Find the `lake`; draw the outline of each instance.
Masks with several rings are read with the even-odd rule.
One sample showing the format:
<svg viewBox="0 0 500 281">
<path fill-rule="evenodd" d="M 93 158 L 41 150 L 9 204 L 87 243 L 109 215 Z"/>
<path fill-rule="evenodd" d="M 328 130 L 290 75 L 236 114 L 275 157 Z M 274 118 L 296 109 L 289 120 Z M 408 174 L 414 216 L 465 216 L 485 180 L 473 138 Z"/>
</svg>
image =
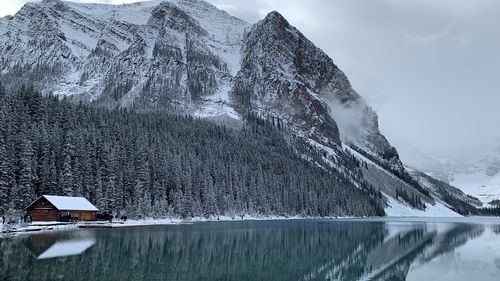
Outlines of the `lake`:
<svg viewBox="0 0 500 281">
<path fill-rule="evenodd" d="M 500 280 L 500 218 L 460 218 L 455 219 L 367 219 L 243 221 L 198 223 L 187 225 L 100 229 L 80 229 L 19 235 L 0 239 L 0 280 L 268 280 L 473 280 L 477 281 Z"/>
</svg>

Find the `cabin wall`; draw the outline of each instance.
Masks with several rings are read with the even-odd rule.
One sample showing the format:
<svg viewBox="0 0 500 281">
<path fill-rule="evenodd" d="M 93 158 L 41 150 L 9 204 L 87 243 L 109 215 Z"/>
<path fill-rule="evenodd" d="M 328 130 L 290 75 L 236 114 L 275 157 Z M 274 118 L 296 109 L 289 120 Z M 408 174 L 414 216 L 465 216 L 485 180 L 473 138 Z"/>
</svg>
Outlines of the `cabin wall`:
<svg viewBox="0 0 500 281">
<path fill-rule="evenodd" d="M 58 210 L 46 199 L 42 197 L 30 206 L 27 210 L 27 214 L 31 216 L 34 221 L 56 221 L 58 217 Z"/>
<path fill-rule="evenodd" d="M 54 209 L 50 210 L 46 209 L 34 209 L 32 210 L 28 210 L 27 213 L 28 215 L 32 216 L 33 221 L 57 221 L 59 217 L 69 215 L 73 218 L 84 221 L 95 221 L 97 217 L 97 212 L 89 211 L 59 211 Z"/>
<path fill-rule="evenodd" d="M 93 211 L 60 211 L 60 215 L 63 216 L 65 216 L 69 215 L 73 218 L 77 218 L 78 220 L 87 221 L 92 221 L 96 220 L 97 216 L 97 212 Z"/>
<path fill-rule="evenodd" d="M 54 209 L 48 210 L 50 209 L 36 209 L 32 210 L 28 210 L 28 215 L 32 216 L 32 220 L 35 221 L 57 221 L 58 217 L 58 211 Z"/>
</svg>

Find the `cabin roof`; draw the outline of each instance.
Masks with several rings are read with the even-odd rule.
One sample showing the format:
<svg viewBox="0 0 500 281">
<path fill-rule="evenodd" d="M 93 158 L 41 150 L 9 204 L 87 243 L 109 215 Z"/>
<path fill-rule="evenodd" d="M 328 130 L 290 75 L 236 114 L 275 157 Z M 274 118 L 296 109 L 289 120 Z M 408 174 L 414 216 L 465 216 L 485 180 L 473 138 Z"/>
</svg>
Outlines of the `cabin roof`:
<svg viewBox="0 0 500 281">
<path fill-rule="evenodd" d="M 98 211 L 98 209 L 84 197 L 77 197 L 59 196 L 47 195 L 43 195 L 24 209 L 27 209 L 43 197 L 49 201 L 53 206 L 59 210 L 70 211 Z"/>
</svg>

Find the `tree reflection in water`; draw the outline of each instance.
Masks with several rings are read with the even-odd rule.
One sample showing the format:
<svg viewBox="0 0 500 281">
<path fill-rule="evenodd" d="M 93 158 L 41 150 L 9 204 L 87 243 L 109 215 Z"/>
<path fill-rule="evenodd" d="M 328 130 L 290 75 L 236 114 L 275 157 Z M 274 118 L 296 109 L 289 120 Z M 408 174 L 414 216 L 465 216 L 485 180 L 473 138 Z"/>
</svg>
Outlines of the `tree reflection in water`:
<svg viewBox="0 0 500 281">
<path fill-rule="evenodd" d="M 384 280 L 404 280 L 412 263 L 424 263 L 439 255 L 451 251 L 484 232 L 485 225 L 460 223 L 433 223 L 364 221 L 310 220 L 292 220 L 288 221 L 230 222 L 204 223 L 180 226 L 83 230 L 48 233 L 14 237 L 0 240 L 0 280 L 229 280 L 357 280 L 361 279 Z M 92 243 L 79 254 L 57 256 L 54 252 L 49 259 L 36 259 L 59 243 L 66 243 L 70 241 L 86 241 Z"/>
</svg>

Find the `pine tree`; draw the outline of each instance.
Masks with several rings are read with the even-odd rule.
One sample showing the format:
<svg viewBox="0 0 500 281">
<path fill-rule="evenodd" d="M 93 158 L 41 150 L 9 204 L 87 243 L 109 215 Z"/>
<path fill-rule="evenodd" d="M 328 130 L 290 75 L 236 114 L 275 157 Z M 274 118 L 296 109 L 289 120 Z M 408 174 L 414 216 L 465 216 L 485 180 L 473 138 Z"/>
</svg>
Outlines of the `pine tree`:
<svg viewBox="0 0 500 281">
<path fill-rule="evenodd" d="M 4 104 L 5 101 L 4 98 L 5 93 L 2 85 L 0 82 L 0 149 L 0 213 L 3 214 L 7 211 L 7 204 L 9 201 L 9 191 L 12 186 L 12 177 L 13 171 L 12 171 L 10 155 L 8 154 L 6 137 L 8 132 L 6 128 L 8 123 L 7 116 L 7 110 Z"/>
<path fill-rule="evenodd" d="M 20 152 L 18 164 L 19 170 L 18 175 L 19 179 L 15 195 L 17 195 L 17 199 L 15 206 L 20 209 L 21 209 L 28 205 L 31 201 L 35 199 L 34 186 L 35 181 L 36 177 L 33 160 L 34 160 L 34 154 L 31 142 L 28 138 L 27 135 L 23 134 L 20 140 L 21 143 L 20 148 Z"/>
<path fill-rule="evenodd" d="M 3 214 L 7 211 L 6 207 L 9 201 L 9 191 L 12 187 L 11 182 L 11 171 L 8 160 L 7 155 L 7 151 L 5 145 L 2 141 L 2 137 L 0 135 L 0 213 Z"/>
<path fill-rule="evenodd" d="M 103 186 L 100 168 L 97 172 L 96 176 L 95 189 L 95 195 L 94 202 L 96 203 L 96 207 L 102 212 L 106 212 L 110 211 L 107 205 L 107 203 L 106 194 Z"/>
<path fill-rule="evenodd" d="M 73 176 L 73 172 L 72 161 L 70 154 L 66 154 L 64 158 L 60 175 L 59 184 L 61 186 L 62 190 L 62 194 L 66 196 L 71 196 L 75 195 L 75 191 L 74 188 L 75 184 L 75 180 Z"/>
<path fill-rule="evenodd" d="M 2 82 L 0 80 L 0 100 L 1 100 L 5 97 L 6 93 L 5 87 L 4 87 Z"/>
<path fill-rule="evenodd" d="M 256 117 L 250 118 L 242 130 L 232 130 L 189 117 L 168 115 L 162 112 L 146 112 L 74 105 L 67 100 L 51 96 L 43 97 L 28 87 L 21 91 L 0 97 L 0 200 L 13 202 L 13 209 L 21 210 L 35 194 L 72 195 L 85 195 L 102 211 L 125 212 L 131 216 L 178 216 L 185 217 L 196 216 L 217 217 L 221 215 L 241 216 L 245 214 L 266 215 L 280 214 L 293 215 L 362 215 L 383 213 L 381 194 L 363 183 L 358 189 L 343 174 L 333 170 L 323 170 L 298 156 L 307 154 L 324 168 L 329 166 L 321 161 L 325 157 L 304 145 L 291 146 L 277 129 L 267 125 Z M 360 167 L 359 163 L 353 162 L 344 163 L 346 167 Z M 420 204 L 420 196 L 415 196 L 415 204 Z M 398 195 L 405 196 L 401 190 L 397 190 Z"/>
</svg>

